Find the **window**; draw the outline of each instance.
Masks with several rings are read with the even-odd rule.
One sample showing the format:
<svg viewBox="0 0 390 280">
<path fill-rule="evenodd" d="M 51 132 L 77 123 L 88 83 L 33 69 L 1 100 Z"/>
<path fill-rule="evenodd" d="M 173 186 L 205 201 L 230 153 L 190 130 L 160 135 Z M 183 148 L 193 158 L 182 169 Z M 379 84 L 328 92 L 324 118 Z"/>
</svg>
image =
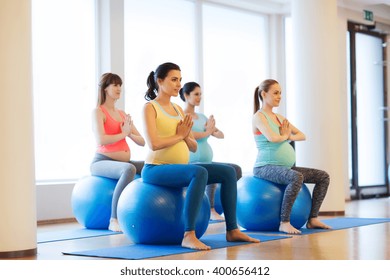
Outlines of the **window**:
<svg viewBox="0 0 390 280">
<path fill-rule="evenodd" d="M 174 0 L 169 0 L 165 1 L 155 0 L 142 1 L 134 0 L 127 0 L 125 3 L 125 77 L 124 81 L 125 103 L 126 111 L 131 114 L 137 127 L 144 136 L 142 112 L 143 106 L 146 102 L 144 98 L 144 94 L 147 88 L 146 83 L 147 77 L 151 71 L 154 71 L 157 66 L 165 62 L 172 62 L 178 64 L 182 71 L 183 84 L 186 82 L 194 79 L 197 62 L 196 54 L 195 27 L 195 5 L 192 1 Z M 144 160 L 147 151 L 147 147 L 140 147 L 129 142 L 132 152 L 132 159 L 137 160 Z M 174 102 L 182 105 L 179 97 L 172 100 Z"/>
<path fill-rule="evenodd" d="M 253 111 L 253 97 L 255 88 L 266 76 L 267 65 L 265 35 L 266 18 L 258 14 L 212 5 L 205 5 L 203 11 L 203 37 L 204 69 L 203 73 L 204 79 L 204 85 L 202 86 L 204 107 L 204 112 L 207 116 L 213 114 L 216 120 L 216 126 L 225 133 L 225 139 L 208 138 L 214 153 L 214 161 L 235 163 L 240 165 L 244 173 L 252 171 L 257 152 L 251 127 Z"/>
<path fill-rule="evenodd" d="M 36 175 L 36 181 L 70 180 L 76 179 L 89 172 L 89 163 L 92 159 L 95 144 L 92 136 L 91 125 L 91 112 L 96 103 L 95 42 L 95 0 L 32 0 L 32 7 L 33 71 L 34 119 Z"/>
</svg>

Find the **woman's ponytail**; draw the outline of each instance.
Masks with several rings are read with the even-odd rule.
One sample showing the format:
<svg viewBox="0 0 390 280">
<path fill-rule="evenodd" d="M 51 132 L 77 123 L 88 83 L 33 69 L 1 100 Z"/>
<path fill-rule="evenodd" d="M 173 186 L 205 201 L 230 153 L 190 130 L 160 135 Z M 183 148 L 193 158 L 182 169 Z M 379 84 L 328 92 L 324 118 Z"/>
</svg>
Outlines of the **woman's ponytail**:
<svg viewBox="0 0 390 280">
<path fill-rule="evenodd" d="M 149 101 L 154 99 L 157 97 L 158 85 L 156 84 L 155 77 L 154 78 L 155 74 L 153 70 L 149 75 L 147 79 L 147 86 L 148 88 L 145 94 L 145 99 Z"/>
</svg>

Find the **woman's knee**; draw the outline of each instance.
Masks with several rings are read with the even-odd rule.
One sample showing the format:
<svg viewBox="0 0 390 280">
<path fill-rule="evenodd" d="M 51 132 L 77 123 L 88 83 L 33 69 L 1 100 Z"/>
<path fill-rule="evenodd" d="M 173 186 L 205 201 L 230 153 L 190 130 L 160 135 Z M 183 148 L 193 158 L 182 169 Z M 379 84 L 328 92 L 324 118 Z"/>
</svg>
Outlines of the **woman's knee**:
<svg viewBox="0 0 390 280">
<path fill-rule="evenodd" d="M 202 179 L 206 180 L 207 183 L 208 173 L 207 169 L 201 166 L 193 166 L 195 167 L 194 170 L 194 177 L 198 179 Z"/>
<path fill-rule="evenodd" d="M 124 176 L 131 180 L 134 176 L 136 173 L 136 167 L 132 164 L 130 163 L 123 166 L 121 174 L 121 177 Z"/>
<path fill-rule="evenodd" d="M 304 175 L 301 173 L 297 171 L 292 170 L 290 177 L 291 175 L 291 182 L 294 184 L 301 186 L 303 184 L 304 180 Z"/>
<path fill-rule="evenodd" d="M 320 174 L 321 182 L 322 183 L 325 185 L 329 185 L 330 181 L 330 176 L 326 171 L 322 171 L 321 169 L 321 176 Z"/>
<path fill-rule="evenodd" d="M 235 164 L 232 165 L 235 170 L 236 176 L 238 181 L 242 176 L 242 170 L 240 166 Z"/>
</svg>

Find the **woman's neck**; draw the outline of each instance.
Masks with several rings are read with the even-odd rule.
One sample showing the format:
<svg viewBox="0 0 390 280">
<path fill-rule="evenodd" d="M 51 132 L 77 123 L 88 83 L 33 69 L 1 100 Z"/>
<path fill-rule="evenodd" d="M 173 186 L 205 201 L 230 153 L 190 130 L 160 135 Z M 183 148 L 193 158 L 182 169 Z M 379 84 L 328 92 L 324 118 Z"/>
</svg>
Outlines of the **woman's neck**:
<svg viewBox="0 0 390 280">
<path fill-rule="evenodd" d="M 103 105 L 107 108 L 107 109 L 112 110 L 114 111 L 116 107 L 115 106 L 116 100 L 112 99 L 106 99 L 106 100 Z"/>
<path fill-rule="evenodd" d="M 184 112 L 188 114 L 194 115 L 196 114 L 195 111 L 195 106 L 191 104 L 187 103 L 186 104 Z"/>
<path fill-rule="evenodd" d="M 159 93 L 155 99 L 154 100 L 158 102 L 160 105 L 165 106 L 169 105 L 171 103 L 170 96 L 162 93 Z"/>
<path fill-rule="evenodd" d="M 274 114 L 273 109 L 273 107 L 269 106 L 262 106 L 261 109 L 263 111 L 270 114 Z"/>
</svg>

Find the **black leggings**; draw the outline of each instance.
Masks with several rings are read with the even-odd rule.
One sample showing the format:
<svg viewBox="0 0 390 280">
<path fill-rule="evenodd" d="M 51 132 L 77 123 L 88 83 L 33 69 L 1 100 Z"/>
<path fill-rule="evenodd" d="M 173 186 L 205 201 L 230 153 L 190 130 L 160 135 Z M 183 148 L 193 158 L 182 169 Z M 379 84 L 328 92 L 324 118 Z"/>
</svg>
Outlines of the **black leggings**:
<svg viewBox="0 0 390 280">
<path fill-rule="evenodd" d="M 309 218 L 314 218 L 318 216 L 319 210 L 327 192 L 330 180 L 328 173 L 324 171 L 316 169 L 300 167 L 294 167 L 290 168 L 274 165 L 265 165 L 267 166 L 255 167 L 253 171 L 254 176 L 279 184 L 287 185 L 285 190 L 281 208 L 281 222 L 289 222 L 292 207 L 303 183 L 311 183 L 315 184 L 312 196 L 312 204 Z"/>
<path fill-rule="evenodd" d="M 206 188 L 205 192 L 208 198 L 210 203 L 210 207 L 213 208 L 215 207 L 215 195 L 218 184 L 209 184 L 211 185 L 207 185 Z M 237 178 L 237 182 L 242 176 L 242 170 L 240 166 L 236 164 L 230 163 L 220 163 L 223 164 L 229 165 L 231 166 L 235 169 Z M 217 162 L 212 162 L 215 163 Z"/>
</svg>

